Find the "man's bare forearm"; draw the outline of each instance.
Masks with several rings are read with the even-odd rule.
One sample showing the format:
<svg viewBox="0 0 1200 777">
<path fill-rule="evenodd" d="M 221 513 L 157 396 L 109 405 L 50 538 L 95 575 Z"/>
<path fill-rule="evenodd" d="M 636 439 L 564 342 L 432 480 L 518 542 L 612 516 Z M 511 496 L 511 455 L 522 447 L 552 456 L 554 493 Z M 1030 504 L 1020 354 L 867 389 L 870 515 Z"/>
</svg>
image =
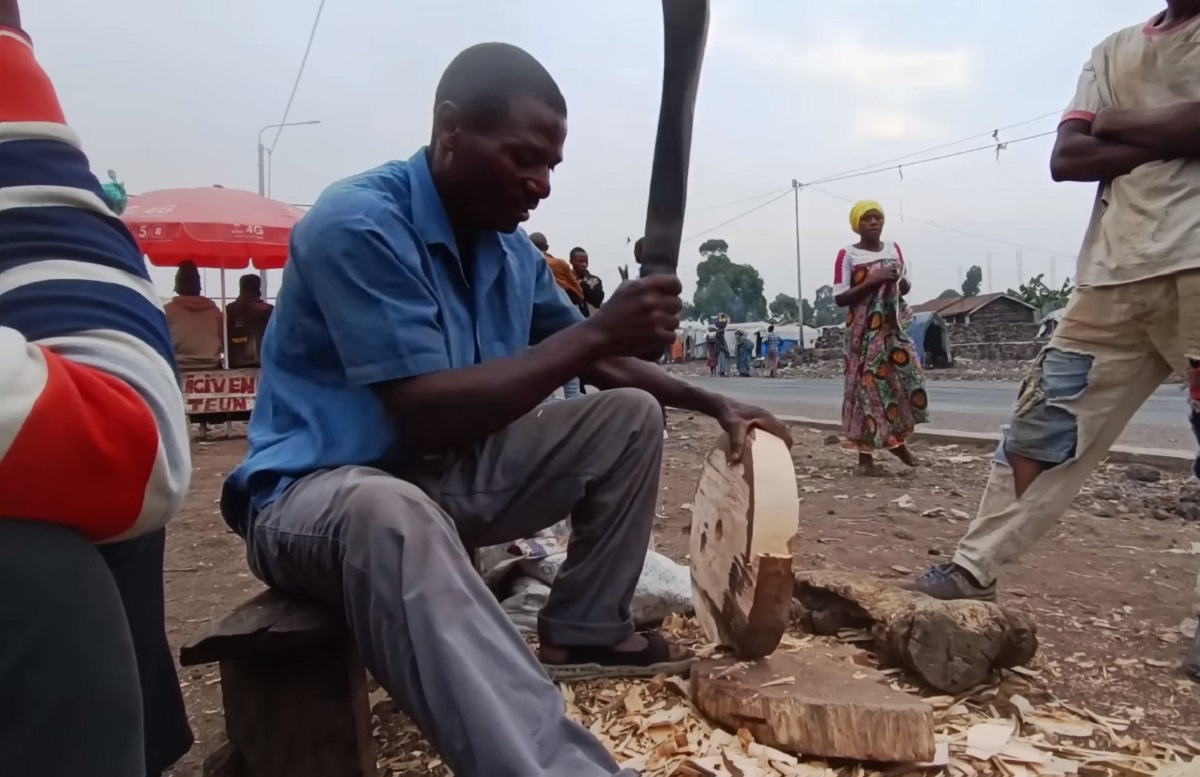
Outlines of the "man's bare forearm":
<svg viewBox="0 0 1200 777">
<path fill-rule="evenodd" d="M 1182 102 L 1159 107 L 1134 109 L 1110 109 L 1103 111 L 1097 116 L 1092 129 L 1093 134 L 1101 138 L 1146 148 L 1158 154 L 1160 158 L 1191 157 L 1200 156 L 1200 102 Z"/>
<path fill-rule="evenodd" d="M 584 369 L 582 376 L 586 383 L 605 389 L 627 387 L 641 389 L 651 394 L 663 404 L 672 407 L 701 413 L 714 417 L 718 415 L 725 400 L 722 396 L 676 378 L 654 364 L 637 359 L 625 357 L 614 357 L 601 360 Z"/>
<path fill-rule="evenodd" d="M 1089 125 L 1082 121 L 1068 121 L 1060 127 L 1058 137 L 1051 156 L 1051 177 L 1058 182 L 1107 182 L 1130 172 L 1139 166 L 1162 159 L 1163 155 L 1151 149 L 1114 140 L 1093 136 Z"/>
<path fill-rule="evenodd" d="M 513 356 L 492 360 L 467 368 L 446 370 L 377 385 L 374 389 L 386 411 L 401 427 L 403 434 L 424 452 L 435 452 L 493 434 L 532 410 L 566 382 L 581 373 L 585 367 L 600 358 L 603 337 L 594 328 L 582 322 L 559 332 L 537 345 Z"/>
</svg>

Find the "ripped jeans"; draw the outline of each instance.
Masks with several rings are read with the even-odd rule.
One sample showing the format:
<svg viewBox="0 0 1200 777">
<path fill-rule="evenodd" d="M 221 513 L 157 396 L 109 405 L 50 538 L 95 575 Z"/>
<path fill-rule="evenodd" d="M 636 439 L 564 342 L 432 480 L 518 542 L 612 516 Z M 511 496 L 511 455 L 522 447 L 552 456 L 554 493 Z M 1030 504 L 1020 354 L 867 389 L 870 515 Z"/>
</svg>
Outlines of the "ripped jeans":
<svg viewBox="0 0 1200 777">
<path fill-rule="evenodd" d="M 1016 560 L 1053 527 L 1145 400 L 1174 371 L 1188 377 L 1193 412 L 1200 409 L 1200 270 L 1120 285 L 1077 288 L 1050 343 L 1043 349 L 1021 386 L 1014 415 L 997 451 L 977 516 L 960 542 L 953 561 L 986 586 L 995 580 L 1001 566 Z M 1014 454 L 1051 465 L 1017 498 L 1008 456 Z M 1180 407 L 1181 421 L 1189 409 Z"/>
</svg>

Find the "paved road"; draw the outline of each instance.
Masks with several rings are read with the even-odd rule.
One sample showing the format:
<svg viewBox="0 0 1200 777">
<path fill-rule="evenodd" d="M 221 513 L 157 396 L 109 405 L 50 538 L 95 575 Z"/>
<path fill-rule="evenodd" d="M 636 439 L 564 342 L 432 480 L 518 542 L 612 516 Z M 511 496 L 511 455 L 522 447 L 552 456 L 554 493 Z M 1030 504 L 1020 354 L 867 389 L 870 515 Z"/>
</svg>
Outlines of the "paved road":
<svg viewBox="0 0 1200 777">
<path fill-rule="evenodd" d="M 839 419 L 842 400 L 842 380 L 835 379 L 712 378 L 704 376 L 687 378 L 701 386 L 765 407 L 775 413 L 827 419 Z M 954 429 L 973 432 L 992 432 L 1008 421 L 1018 389 L 1018 383 L 1001 381 L 932 381 L 926 383 L 930 398 L 931 427 Z M 1186 422 L 1187 401 L 1181 384 L 1161 386 L 1141 409 L 1120 442 L 1126 444 L 1152 447 L 1190 449 L 1195 447 Z"/>
</svg>

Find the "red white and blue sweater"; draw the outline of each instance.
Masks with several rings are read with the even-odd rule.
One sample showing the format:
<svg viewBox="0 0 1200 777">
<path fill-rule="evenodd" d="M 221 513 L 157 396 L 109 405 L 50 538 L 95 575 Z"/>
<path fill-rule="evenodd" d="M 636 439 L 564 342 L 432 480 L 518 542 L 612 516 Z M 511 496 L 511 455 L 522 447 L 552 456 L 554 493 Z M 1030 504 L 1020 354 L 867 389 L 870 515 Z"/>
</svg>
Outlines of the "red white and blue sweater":
<svg viewBox="0 0 1200 777">
<path fill-rule="evenodd" d="M 109 207 L 76 135 L 66 124 L 53 85 L 35 59 L 30 39 L 20 31 L 0 26 L 0 517 L 51 522 L 75 527 L 96 542 L 131 538 L 162 527 L 177 511 L 188 487 L 191 467 L 185 416 L 166 319 L 135 240 Z"/>
</svg>

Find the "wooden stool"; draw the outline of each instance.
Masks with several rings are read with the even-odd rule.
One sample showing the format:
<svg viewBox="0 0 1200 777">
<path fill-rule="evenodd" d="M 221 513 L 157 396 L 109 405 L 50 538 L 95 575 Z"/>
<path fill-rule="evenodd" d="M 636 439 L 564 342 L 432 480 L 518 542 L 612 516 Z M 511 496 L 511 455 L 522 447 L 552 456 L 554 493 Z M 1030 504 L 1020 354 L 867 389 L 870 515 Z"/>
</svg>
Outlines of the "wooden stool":
<svg viewBox="0 0 1200 777">
<path fill-rule="evenodd" d="M 341 619 L 319 607 L 268 591 L 255 595 L 223 618 L 207 633 L 180 648 L 180 663 L 185 666 L 219 663 L 227 742 L 204 761 L 204 777 L 378 777 L 365 670 Z"/>
</svg>

